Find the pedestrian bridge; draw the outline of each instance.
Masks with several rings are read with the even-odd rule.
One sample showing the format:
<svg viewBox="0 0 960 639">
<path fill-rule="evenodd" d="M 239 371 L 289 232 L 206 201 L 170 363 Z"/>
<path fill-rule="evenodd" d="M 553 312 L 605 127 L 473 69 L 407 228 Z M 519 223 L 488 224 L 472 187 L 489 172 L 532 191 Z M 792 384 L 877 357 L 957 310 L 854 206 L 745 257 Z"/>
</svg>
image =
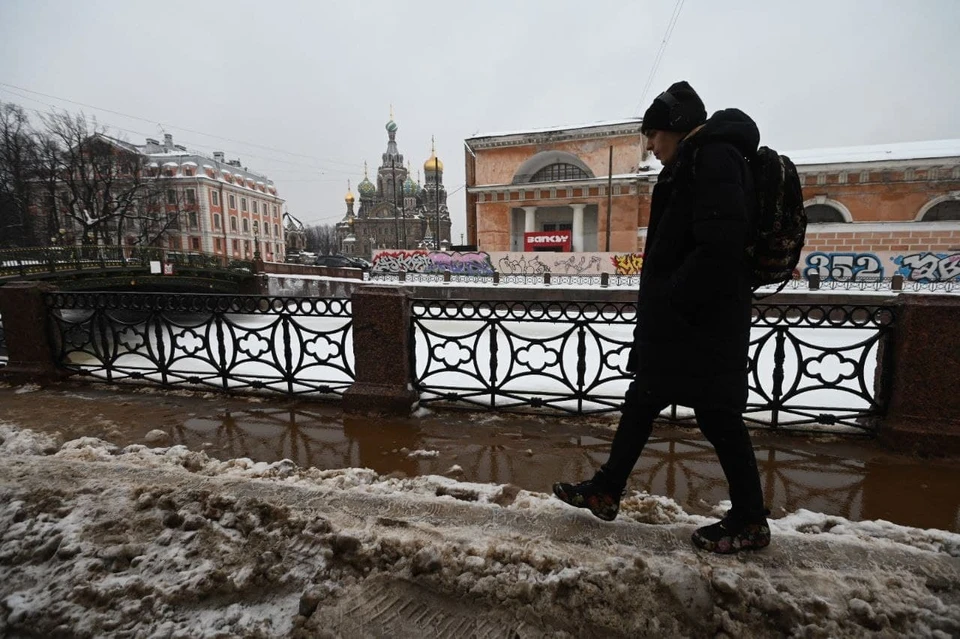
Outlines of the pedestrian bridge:
<svg viewBox="0 0 960 639">
<path fill-rule="evenodd" d="M 15 248 L 0 251 L 0 285 L 10 281 L 37 280 L 48 281 L 65 290 L 132 290 L 233 293 L 245 291 L 257 272 L 254 260 L 235 260 L 216 255 L 194 252 L 181 252 L 159 248 L 135 249 L 106 246 L 72 246 L 62 247 Z"/>
</svg>

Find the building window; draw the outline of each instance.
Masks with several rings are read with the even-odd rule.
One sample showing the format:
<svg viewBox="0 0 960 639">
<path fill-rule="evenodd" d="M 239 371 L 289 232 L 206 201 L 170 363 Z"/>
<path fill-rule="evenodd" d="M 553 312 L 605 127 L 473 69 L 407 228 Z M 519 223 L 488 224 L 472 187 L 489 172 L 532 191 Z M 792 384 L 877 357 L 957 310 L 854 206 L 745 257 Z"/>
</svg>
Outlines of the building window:
<svg viewBox="0 0 960 639">
<path fill-rule="evenodd" d="M 221 218 L 220 214 L 214 214 L 213 217 L 213 223 L 214 229 L 219 230 L 221 229 Z"/>
<path fill-rule="evenodd" d="M 211 191 L 212 204 L 215 206 L 219 206 L 219 194 L 215 191 Z"/>
<path fill-rule="evenodd" d="M 279 230 L 279 226 L 278 224 L 274 224 L 273 226 L 274 230 L 274 235 L 275 237 L 279 237 L 280 235 Z"/>
<path fill-rule="evenodd" d="M 255 215 L 259 213 L 259 205 L 258 201 L 254 200 L 253 202 L 252 200 L 252 211 Z"/>
<path fill-rule="evenodd" d="M 275 218 L 276 216 L 277 218 L 278 214 L 277 206 L 273 206 L 273 214 Z"/>
<path fill-rule="evenodd" d="M 935 205 L 924 214 L 922 221 L 928 222 L 937 221 L 960 221 L 960 200 L 947 200 Z"/>
<path fill-rule="evenodd" d="M 168 205 L 175 205 L 177 202 L 176 191 L 172 189 L 168 189 L 166 192 L 166 200 Z"/>
<path fill-rule="evenodd" d="M 196 251 L 200 251 L 200 238 L 198 237 L 192 237 L 191 240 L 191 246 L 192 250 Z"/>
<path fill-rule="evenodd" d="M 249 233 L 249 221 L 247 218 L 243 218 L 242 221 L 243 232 L 245 233 Z"/>
<path fill-rule="evenodd" d="M 215 238 L 214 241 L 214 247 L 216 252 L 220 252 L 222 244 L 221 243 L 221 238 Z"/>
<path fill-rule="evenodd" d="M 581 180 L 591 178 L 588 174 L 579 167 L 570 164 L 562 163 L 556 163 L 543 168 L 536 172 L 530 180 L 530 182 L 549 182 L 565 180 Z"/>
<path fill-rule="evenodd" d="M 245 212 L 248 210 L 247 205 L 247 201 L 245 197 L 241 197 L 241 211 Z"/>
<path fill-rule="evenodd" d="M 230 221 L 231 231 L 235 233 L 238 232 L 238 227 L 237 220 L 236 216 L 231 216 Z"/>
<path fill-rule="evenodd" d="M 244 244 L 244 252 L 245 256 L 249 256 L 250 252 L 250 241 L 245 239 Z"/>
<path fill-rule="evenodd" d="M 229 195 L 229 208 L 235 210 L 236 208 L 235 196 L 233 194 Z"/>
<path fill-rule="evenodd" d="M 268 223 L 264 223 L 263 227 L 264 235 L 269 236 L 270 234 L 270 226 Z"/>
<path fill-rule="evenodd" d="M 259 234 L 260 230 L 258 221 L 254 220 L 253 223 L 253 230 L 254 234 Z"/>
<path fill-rule="evenodd" d="M 188 215 L 189 223 L 189 227 L 192 229 L 198 229 L 198 215 L 196 211 L 191 211 Z"/>
<path fill-rule="evenodd" d="M 232 250 L 234 254 L 239 254 L 239 241 L 237 240 L 233 240 L 232 243 Z"/>
<path fill-rule="evenodd" d="M 804 208 L 807 218 L 808 224 L 835 223 L 844 223 L 845 219 L 840 211 L 826 204 L 815 204 Z"/>
<path fill-rule="evenodd" d="M 189 205 L 196 205 L 196 194 L 194 189 L 186 189 L 186 200 Z"/>
</svg>

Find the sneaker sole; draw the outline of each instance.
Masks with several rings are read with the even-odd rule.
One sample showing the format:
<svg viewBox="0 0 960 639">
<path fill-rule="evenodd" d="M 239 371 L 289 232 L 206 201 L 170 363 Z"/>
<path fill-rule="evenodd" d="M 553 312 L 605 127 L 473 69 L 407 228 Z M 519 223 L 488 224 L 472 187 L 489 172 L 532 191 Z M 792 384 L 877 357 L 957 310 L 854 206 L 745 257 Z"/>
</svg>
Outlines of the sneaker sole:
<svg viewBox="0 0 960 639">
<path fill-rule="evenodd" d="M 613 522 L 616 518 L 616 514 L 612 517 L 603 516 L 592 509 L 586 504 L 577 504 L 573 503 L 562 489 L 560 489 L 558 485 L 553 485 L 553 494 L 562 502 L 575 508 L 588 510 L 592 515 L 601 520 L 607 522 Z"/>
</svg>

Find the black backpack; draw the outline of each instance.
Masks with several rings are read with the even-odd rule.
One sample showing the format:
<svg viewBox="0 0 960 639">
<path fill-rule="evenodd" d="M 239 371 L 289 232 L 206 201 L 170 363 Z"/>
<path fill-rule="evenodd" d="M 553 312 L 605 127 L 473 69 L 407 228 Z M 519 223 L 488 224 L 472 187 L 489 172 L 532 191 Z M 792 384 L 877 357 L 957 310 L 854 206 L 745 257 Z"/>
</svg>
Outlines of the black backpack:
<svg viewBox="0 0 960 639">
<path fill-rule="evenodd" d="M 752 272 L 753 288 L 780 283 L 780 291 L 792 277 L 804 245 L 807 219 L 804 209 L 801 183 L 795 166 L 790 159 L 765 146 L 759 148 L 755 157 L 750 160 L 750 166 L 754 179 L 758 205 L 754 238 L 747 250 Z"/>
</svg>

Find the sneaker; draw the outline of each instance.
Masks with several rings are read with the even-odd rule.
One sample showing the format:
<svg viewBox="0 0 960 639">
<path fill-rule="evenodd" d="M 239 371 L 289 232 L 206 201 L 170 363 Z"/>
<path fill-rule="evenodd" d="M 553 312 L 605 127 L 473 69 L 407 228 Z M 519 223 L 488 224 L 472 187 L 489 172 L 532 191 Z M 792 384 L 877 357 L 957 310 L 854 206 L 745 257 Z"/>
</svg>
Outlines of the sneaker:
<svg viewBox="0 0 960 639">
<path fill-rule="evenodd" d="M 575 507 L 589 509 L 592 514 L 603 521 L 612 521 L 617 517 L 622 490 L 612 490 L 606 482 L 599 481 L 596 476 L 592 479 L 577 484 L 557 483 L 553 485 L 553 492 L 560 500 Z"/>
<path fill-rule="evenodd" d="M 758 550 L 770 545 L 770 530 L 765 517 L 770 511 L 765 511 L 761 517 L 752 521 L 748 521 L 736 515 L 733 511 L 729 511 L 721 521 L 698 529 L 692 534 L 692 542 L 698 548 L 720 554 L 730 554 L 745 550 Z"/>
</svg>

